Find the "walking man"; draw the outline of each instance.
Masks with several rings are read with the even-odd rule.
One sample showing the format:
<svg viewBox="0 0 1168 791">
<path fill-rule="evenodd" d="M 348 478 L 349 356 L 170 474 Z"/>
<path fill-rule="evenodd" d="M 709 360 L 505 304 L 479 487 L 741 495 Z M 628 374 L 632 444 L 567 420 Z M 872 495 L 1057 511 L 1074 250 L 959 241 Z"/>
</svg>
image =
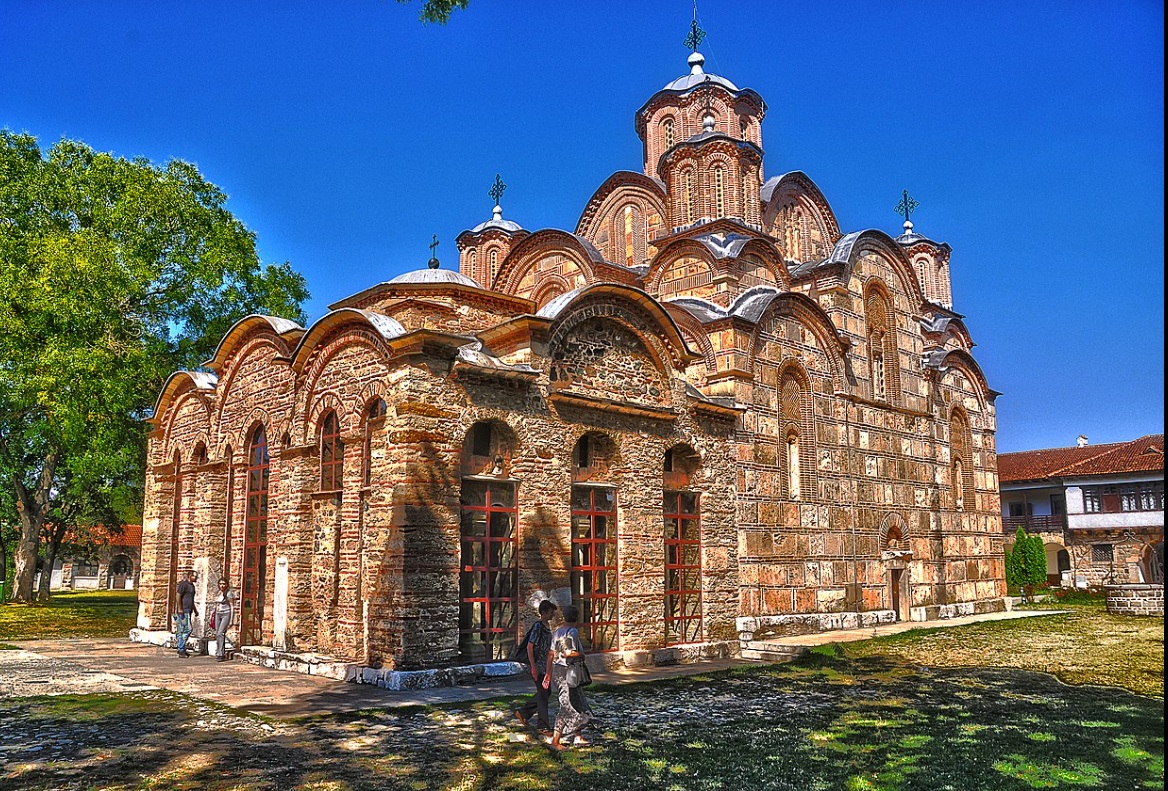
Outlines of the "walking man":
<svg viewBox="0 0 1168 791">
<path fill-rule="evenodd" d="M 538 714 L 537 728 L 541 732 L 550 732 L 550 720 L 548 710 L 550 690 L 543 688 L 542 681 L 547 669 L 547 662 L 552 640 L 550 624 L 558 609 L 554 603 L 545 599 L 538 606 L 539 618 L 532 626 L 524 640 L 527 658 L 535 688 L 535 695 L 514 713 L 516 717 L 525 726 Z"/>
<path fill-rule="evenodd" d="M 179 582 L 176 588 L 178 607 L 175 617 L 175 626 L 177 649 L 178 656 L 185 658 L 190 656 L 187 650 L 187 645 L 192 629 L 192 619 L 195 612 L 195 588 L 194 583 L 197 577 L 196 571 L 191 570 L 186 573 L 186 579 Z"/>
</svg>

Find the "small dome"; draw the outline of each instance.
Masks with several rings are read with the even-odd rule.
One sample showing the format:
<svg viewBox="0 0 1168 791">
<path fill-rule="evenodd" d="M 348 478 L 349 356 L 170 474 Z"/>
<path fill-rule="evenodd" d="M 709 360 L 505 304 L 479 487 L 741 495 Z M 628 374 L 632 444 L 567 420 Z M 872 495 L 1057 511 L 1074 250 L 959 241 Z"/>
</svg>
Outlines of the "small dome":
<svg viewBox="0 0 1168 791">
<path fill-rule="evenodd" d="M 483 222 L 472 228 L 470 232 L 476 234 L 487 230 L 496 229 L 510 233 L 514 233 L 523 230 L 519 224 L 502 218 L 502 210 L 501 206 L 495 205 L 492 219 Z"/>
<path fill-rule="evenodd" d="M 691 73 L 680 77 L 666 85 L 662 90 L 679 91 L 684 92 L 704 83 L 716 84 L 735 92 L 739 92 L 739 88 L 731 81 L 718 75 L 705 73 L 703 67 L 705 59 L 700 53 L 695 52 L 689 56 L 687 62 L 691 68 Z"/>
<path fill-rule="evenodd" d="M 410 271 L 397 276 L 390 280 L 387 284 L 415 284 L 419 283 L 442 284 L 456 284 L 478 288 L 482 288 L 479 284 L 470 278 L 456 271 L 437 268 L 422 269 Z"/>
</svg>

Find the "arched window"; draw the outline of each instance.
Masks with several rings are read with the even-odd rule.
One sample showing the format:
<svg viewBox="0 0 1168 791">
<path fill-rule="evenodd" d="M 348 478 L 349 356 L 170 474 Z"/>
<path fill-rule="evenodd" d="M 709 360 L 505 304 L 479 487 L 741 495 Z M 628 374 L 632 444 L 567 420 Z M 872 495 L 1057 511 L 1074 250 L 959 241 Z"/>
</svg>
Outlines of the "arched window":
<svg viewBox="0 0 1168 791">
<path fill-rule="evenodd" d="M 798 376 L 792 371 L 787 371 L 782 377 L 780 390 L 781 406 L 780 417 L 782 468 L 782 478 L 787 498 L 791 500 L 801 500 L 804 492 L 804 473 L 802 461 L 804 450 L 802 446 L 803 428 L 806 407 L 805 401 L 809 396 Z"/>
<path fill-rule="evenodd" d="M 692 449 L 683 446 L 666 451 L 663 468 L 663 511 L 665 535 L 665 609 L 666 645 L 700 642 L 703 638 L 702 615 L 700 495 L 690 489 L 692 477 L 697 470 L 699 459 Z"/>
<path fill-rule="evenodd" d="M 672 118 L 666 118 L 662 124 L 662 128 L 664 144 L 663 150 L 667 150 L 674 145 L 675 139 L 674 122 Z"/>
<path fill-rule="evenodd" d="M 464 440 L 462 453 L 460 599 L 459 630 L 460 655 L 466 661 L 493 661 L 509 658 L 514 648 L 518 629 L 517 520 L 516 484 L 507 478 L 514 441 L 505 427 L 491 422 L 480 422 L 473 425 Z"/>
<path fill-rule="evenodd" d="M 336 411 L 329 410 L 321 423 L 320 440 L 320 491 L 336 491 L 341 489 L 343 485 L 343 460 L 344 450 L 340 435 L 340 426 Z"/>
<path fill-rule="evenodd" d="M 176 589 L 178 578 L 179 552 L 179 542 L 183 489 L 183 478 L 180 452 L 176 450 L 173 457 L 173 488 L 171 533 L 169 545 L 169 565 L 166 619 L 177 610 Z"/>
<path fill-rule="evenodd" d="M 498 248 L 491 248 L 489 255 L 490 277 L 491 284 L 492 286 L 498 273 Z"/>
<path fill-rule="evenodd" d="M 571 491 L 571 560 L 570 583 L 574 602 L 580 609 L 580 634 L 586 650 L 594 652 L 619 649 L 618 567 L 617 556 L 617 489 L 609 483 L 615 448 L 611 440 L 603 434 L 591 433 L 580 438 L 573 451 L 573 483 Z"/>
<path fill-rule="evenodd" d="M 951 470 L 954 508 L 960 511 L 973 510 L 975 506 L 975 499 L 972 462 L 972 438 L 968 419 L 962 410 L 954 410 L 950 422 Z"/>
<path fill-rule="evenodd" d="M 203 442 L 199 442 L 196 447 L 193 456 L 193 462 L 195 466 L 207 465 L 208 456 L 206 447 Z"/>
<path fill-rule="evenodd" d="M 899 398 L 899 370 L 894 317 L 888 299 L 879 287 L 870 287 L 867 291 L 865 311 L 872 394 L 874 400 L 895 404 Z"/>
<path fill-rule="evenodd" d="M 255 429 L 248 448 L 247 486 L 241 602 L 241 645 L 260 645 L 263 641 L 263 626 L 266 592 L 266 557 L 268 536 L 270 461 L 265 428 L 261 425 Z"/>
<path fill-rule="evenodd" d="M 725 205 L 725 196 L 724 169 L 720 166 L 714 167 L 716 217 L 722 217 L 726 216 Z"/>
<path fill-rule="evenodd" d="M 364 485 L 369 486 L 372 480 L 372 444 L 374 424 L 386 416 L 387 409 L 385 401 L 380 398 L 375 398 L 366 408 L 363 447 L 363 473 Z"/>
<path fill-rule="evenodd" d="M 477 271 L 477 250 L 472 248 L 473 249 L 468 250 L 467 255 L 468 271 L 472 277 L 477 277 L 480 275 Z"/>
</svg>

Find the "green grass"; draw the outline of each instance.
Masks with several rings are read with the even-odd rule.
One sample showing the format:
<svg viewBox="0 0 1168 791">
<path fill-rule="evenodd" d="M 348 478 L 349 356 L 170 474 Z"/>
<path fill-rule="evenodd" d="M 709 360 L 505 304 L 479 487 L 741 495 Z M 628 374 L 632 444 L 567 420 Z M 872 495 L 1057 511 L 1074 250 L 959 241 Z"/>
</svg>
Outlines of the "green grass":
<svg viewBox="0 0 1168 791">
<path fill-rule="evenodd" d="M 53 638 L 125 636 L 135 624 L 137 605 L 136 591 L 85 591 L 55 593 L 47 603 L 21 604 L 8 603 L 0 606 L 0 640 L 20 640 Z"/>
<path fill-rule="evenodd" d="M 1090 684 L 1120 687 L 1145 695 L 1164 697 L 1164 618 L 1112 615 L 1089 601 L 1056 605 L 1070 613 L 1014 620 L 992 621 L 952 628 L 913 630 L 894 635 L 845 645 L 843 649 L 851 658 L 883 656 L 932 667 L 1006 667 L 1049 672 L 1068 684 Z M 1050 609 L 1050 604 L 1035 607 Z"/>
</svg>

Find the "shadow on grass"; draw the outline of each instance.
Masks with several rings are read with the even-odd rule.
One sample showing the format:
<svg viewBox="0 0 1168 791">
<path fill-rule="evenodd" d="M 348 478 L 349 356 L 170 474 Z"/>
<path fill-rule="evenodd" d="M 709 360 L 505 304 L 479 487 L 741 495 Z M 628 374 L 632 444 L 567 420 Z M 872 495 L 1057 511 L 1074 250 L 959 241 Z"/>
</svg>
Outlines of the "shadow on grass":
<svg viewBox="0 0 1168 791">
<path fill-rule="evenodd" d="M 604 732 L 592 748 L 557 755 L 538 743 L 515 741 L 524 732 L 511 721 L 508 703 L 497 700 L 407 711 L 367 712 L 299 720 L 266 732 L 259 721 L 234 713 L 221 729 L 193 727 L 199 718 L 214 718 L 218 714 L 176 694 L 116 696 L 0 702 L 0 742 L 10 764 L 0 786 L 16 789 L 59 788 L 72 768 L 84 767 L 86 787 L 237 789 L 316 788 L 344 791 L 371 789 L 559 789 L 585 791 L 635 789 L 802 791 L 829 789 L 894 791 L 1163 788 L 1163 703 L 1111 688 L 1066 686 L 1047 675 L 1023 671 L 921 668 L 883 658 L 848 659 L 819 653 L 791 666 L 739 668 L 706 675 L 588 691 Z M 47 732 L 60 748 L 50 771 L 19 768 L 37 757 L 15 747 Z"/>
</svg>

